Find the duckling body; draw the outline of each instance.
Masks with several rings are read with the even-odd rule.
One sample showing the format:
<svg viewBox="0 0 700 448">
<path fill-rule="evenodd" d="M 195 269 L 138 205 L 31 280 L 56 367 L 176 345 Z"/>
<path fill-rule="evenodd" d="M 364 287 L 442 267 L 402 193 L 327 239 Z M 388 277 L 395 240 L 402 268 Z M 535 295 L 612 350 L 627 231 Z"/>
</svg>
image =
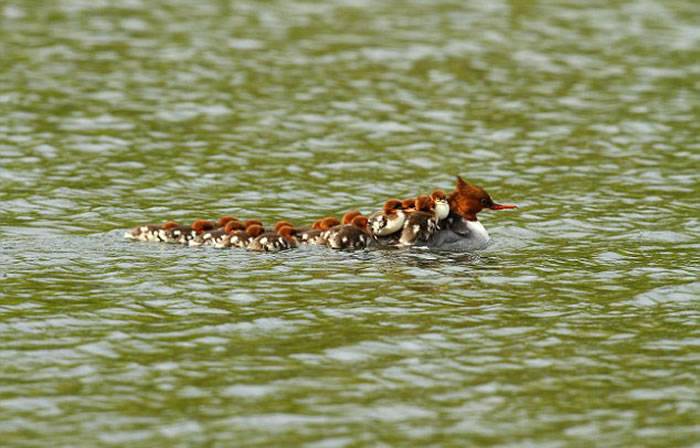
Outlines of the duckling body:
<svg viewBox="0 0 700 448">
<path fill-rule="evenodd" d="M 138 226 L 125 233 L 124 237 L 128 239 L 143 241 L 163 241 L 162 235 L 167 230 L 178 227 L 177 223 L 173 221 L 169 221 L 162 224 L 149 224 Z"/>
<path fill-rule="evenodd" d="M 389 199 L 384 205 L 383 209 L 372 214 L 369 218 L 369 228 L 372 234 L 376 237 L 386 237 L 401 231 L 405 221 L 406 216 L 402 208 L 402 202 L 395 199 Z"/>
<path fill-rule="evenodd" d="M 435 213 L 418 211 L 411 214 L 407 219 L 398 242 L 402 245 L 409 245 L 426 244 L 439 228 L 438 227 L 438 222 L 434 214 Z"/>
<path fill-rule="evenodd" d="M 326 240 L 324 237 L 325 232 L 341 224 L 336 217 L 326 217 L 314 223 L 311 229 L 304 231 L 298 233 L 298 239 L 300 244 L 317 245 L 326 245 Z"/>
<path fill-rule="evenodd" d="M 221 241 L 215 244 L 215 247 L 220 248 L 228 248 L 232 247 L 239 248 L 247 248 L 251 241 L 263 233 L 264 233 L 264 228 L 258 224 L 251 224 L 244 230 L 236 230 L 221 239 Z"/>
<path fill-rule="evenodd" d="M 324 237 L 328 246 L 334 249 L 362 249 L 370 246 L 374 244 L 374 240 L 367 227 L 368 221 L 366 217 L 362 216 L 355 216 L 350 224 L 345 224 L 332 228 L 324 233 Z"/>
<path fill-rule="evenodd" d="M 277 223 L 275 227 L 276 231 L 274 232 L 266 232 L 253 239 L 248 245 L 246 249 L 253 251 L 275 252 L 290 249 L 298 246 L 298 243 L 295 237 L 296 231 L 288 222 L 283 221 Z"/>
<path fill-rule="evenodd" d="M 425 196 L 420 196 L 416 198 L 415 207 L 416 210 L 408 215 L 401 233 L 399 240 L 399 245 L 409 246 L 419 244 L 426 244 L 438 229 L 438 220 L 435 213 L 433 200 L 429 197 Z"/>
<path fill-rule="evenodd" d="M 162 226 L 157 224 L 146 224 L 134 228 L 124 234 L 124 238 L 131 239 L 141 241 L 156 241 L 158 232 L 161 230 Z"/>
<path fill-rule="evenodd" d="M 223 239 L 231 233 L 237 230 L 242 230 L 245 228 L 243 224 L 234 219 L 227 220 L 225 226 L 217 228 L 216 230 L 206 231 L 198 235 L 189 241 L 189 246 L 215 246 L 223 241 Z M 221 225 L 221 219 L 219 223 Z"/>
</svg>

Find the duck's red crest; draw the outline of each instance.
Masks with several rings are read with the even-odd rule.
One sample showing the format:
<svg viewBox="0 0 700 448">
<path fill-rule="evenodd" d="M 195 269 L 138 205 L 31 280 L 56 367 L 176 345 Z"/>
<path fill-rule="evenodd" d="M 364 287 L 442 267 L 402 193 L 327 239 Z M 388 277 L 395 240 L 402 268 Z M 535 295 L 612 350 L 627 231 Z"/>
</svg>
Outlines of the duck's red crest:
<svg viewBox="0 0 700 448">
<path fill-rule="evenodd" d="M 490 196 L 483 188 L 466 181 L 459 176 L 457 176 L 456 190 L 449 195 L 448 199 L 450 206 L 450 210 L 468 220 L 475 221 L 477 213 L 486 208 L 494 210 L 499 210 L 517 208 L 517 206 L 509 204 L 497 204 L 492 200 Z"/>
</svg>

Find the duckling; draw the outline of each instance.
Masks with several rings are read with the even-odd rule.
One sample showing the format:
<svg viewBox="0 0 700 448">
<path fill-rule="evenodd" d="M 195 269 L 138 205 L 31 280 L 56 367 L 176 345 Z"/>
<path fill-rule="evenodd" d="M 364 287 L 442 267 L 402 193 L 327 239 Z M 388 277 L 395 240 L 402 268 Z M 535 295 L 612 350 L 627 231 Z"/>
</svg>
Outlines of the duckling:
<svg viewBox="0 0 700 448">
<path fill-rule="evenodd" d="M 367 217 L 360 215 L 355 215 L 350 224 L 344 224 L 333 228 L 327 231 L 326 241 L 328 246 L 335 249 L 360 249 L 368 247 L 374 243 L 372 236 L 369 231 L 368 226 L 368 221 Z"/>
<path fill-rule="evenodd" d="M 303 232 L 299 233 L 298 237 L 300 244 L 323 245 L 325 244 L 325 240 L 322 235 L 326 231 L 336 226 L 341 225 L 340 221 L 334 217 L 330 216 L 318 220 L 314 222 L 311 229 Z"/>
<path fill-rule="evenodd" d="M 206 231 L 213 230 L 215 227 L 215 223 L 202 219 L 198 219 L 189 226 L 176 226 L 165 230 L 159 235 L 162 240 L 169 243 L 175 243 L 186 244 L 198 235 Z"/>
<path fill-rule="evenodd" d="M 438 222 L 439 223 L 444 220 L 449 216 L 450 211 L 450 207 L 448 199 L 444 191 L 440 190 L 434 190 L 431 195 L 431 198 L 435 204 L 434 207 L 435 216 Z"/>
<path fill-rule="evenodd" d="M 253 251 L 261 251 L 270 252 L 288 249 L 299 246 L 295 237 L 297 232 L 288 221 L 280 221 L 275 226 L 275 232 L 266 232 L 253 239 L 248 245 L 246 249 Z"/>
<path fill-rule="evenodd" d="M 223 228 L 219 228 L 215 230 L 205 232 L 188 241 L 190 246 L 200 246 L 204 245 L 211 246 L 215 245 L 223 240 L 223 238 L 237 230 L 244 230 L 245 226 L 236 219 L 226 220 L 226 224 Z"/>
<path fill-rule="evenodd" d="M 252 223 L 244 229 L 246 230 L 237 230 L 222 238 L 220 242 L 216 243 L 214 247 L 221 248 L 228 248 L 230 247 L 245 248 L 249 245 L 251 241 L 265 232 L 264 227 L 256 223 Z"/>
<path fill-rule="evenodd" d="M 391 199 L 386 201 L 382 210 L 374 213 L 369 217 L 369 221 L 371 233 L 376 237 L 385 237 L 400 232 L 403 226 L 406 216 L 402 208 L 402 202 L 396 199 Z"/>
<path fill-rule="evenodd" d="M 175 221 L 169 221 L 162 224 L 149 224 L 136 227 L 124 234 L 124 238 L 142 241 L 162 241 L 159 237 L 160 233 L 165 230 L 179 226 Z"/>
<path fill-rule="evenodd" d="M 415 203 L 415 211 L 409 214 L 406 220 L 398 243 L 405 246 L 419 244 L 425 244 L 438 229 L 438 221 L 434 209 L 434 202 L 430 197 L 422 195 L 416 198 Z"/>
</svg>

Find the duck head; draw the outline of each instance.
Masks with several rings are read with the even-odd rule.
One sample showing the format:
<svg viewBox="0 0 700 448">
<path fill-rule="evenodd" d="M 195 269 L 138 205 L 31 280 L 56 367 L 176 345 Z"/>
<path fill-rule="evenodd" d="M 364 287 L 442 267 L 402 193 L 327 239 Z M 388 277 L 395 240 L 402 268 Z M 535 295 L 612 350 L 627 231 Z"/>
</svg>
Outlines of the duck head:
<svg viewBox="0 0 700 448">
<path fill-rule="evenodd" d="M 518 207 L 512 204 L 499 204 L 494 202 L 486 191 L 482 188 L 464 180 L 459 176 L 457 176 L 456 190 L 449 195 L 448 200 L 451 211 L 469 221 L 477 221 L 476 215 L 484 209 L 497 210 L 513 209 Z"/>
</svg>

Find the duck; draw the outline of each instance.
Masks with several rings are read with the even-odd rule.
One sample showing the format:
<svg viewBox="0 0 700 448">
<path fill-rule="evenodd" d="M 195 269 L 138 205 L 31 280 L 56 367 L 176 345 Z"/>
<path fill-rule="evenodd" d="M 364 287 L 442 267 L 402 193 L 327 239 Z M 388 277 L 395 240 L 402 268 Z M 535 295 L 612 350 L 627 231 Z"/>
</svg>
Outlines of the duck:
<svg viewBox="0 0 700 448">
<path fill-rule="evenodd" d="M 274 252 L 293 248 L 298 246 L 298 243 L 295 237 L 298 231 L 287 221 L 279 221 L 275 226 L 274 232 L 266 232 L 256 237 L 248 244 L 247 249 L 253 251 Z"/>
<path fill-rule="evenodd" d="M 341 223 L 342 225 L 346 225 L 351 224 L 353 219 L 358 216 L 363 216 L 361 211 L 357 210 L 356 208 L 345 213 L 342 218 Z"/>
<path fill-rule="evenodd" d="M 215 247 L 220 248 L 236 247 L 241 248 L 245 248 L 249 243 L 254 238 L 265 232 L 265 229 L 262 221 L 255 219 L 250 219 L 242 222 L 243 229 L 239 230 L 235 230 L 227 236 L 223 237 L 221 241 L 215 244 Z"/>
<path fill-rule="evenodd" d="M 362 249 L 370 246 L 374 244 L 374 240 L 368 228 L 368 218 L 360 214 L 354 215 L 350 223 L 337 226 L 326 232 L 326 244 L 333 249 Z"/>
<path fill-rule="evenodd" d="M 519 208 L 515 204 L 501 204 L 494 202 L 490 196 L 483 188 L 465 180 L 457 175 L 456 188 L 448 197 L 450 211 L 448 216 L 445 220 L 445 225 L 432 235 L 426 244 L 430 248 L 457 251 L 470 251 L 483 249 L 487 247 L 490 241 L 490 236 L 487 231 L 477 218 L 477 214 L 483 210 L 505 210 Z"/>
<path fill-rule="evenodd" d="M 414 206 L 415 210 L 408 215 L 405 221 L 398 243 L 403 246 L 410 246 L 418 244 L 426 243 L 438 229 L 438 220 L 435 208 L 435 203 L 430 196 L 421 195 L 416 198 Z"/>
<path fill-rule="evenodd" d="M 318 220 L 313 223 L 311 229 L 300 232 L 298 238 L 300 244 L 319 245 L 324 245 L 326 241 L 323 237 L 323 233 L 337 226 L 342 224 L 336 217 L 329 216 Z"/>
<path fill-rule="evenodd" d="M 390 199 L 385 202 L 382 210 L 375 212 L 368 218 L 370 231 L 374 237 L 387 237 L 402 230 L 407 215 L 403 211 L 402 201 L 395 199 Z"/>
<path fill-rule="evenodd" d="M 408 198 L 401 201 L 402 207 L 402 209 L 406 212 L 414 210 L 415 198 Z"/>
<path fill-rule="evenodd" d="M 226 224 L 231 221 L 239 221 L 237 218 L 229 215 L 225 215 L 217 219 L 217 228 L 221 228 L 225 227 Z"/>
<path fill-rule="evenodd" d="M 312 223 L 310 228 L 306 229 L 301 229 L 299 235 L 299 242 L 302 244 L 308 244 L 310 239 L 320 234 L 322 231 L 320 227 L 322 222 L 323 218 L 318 219 Z"/>
<path fill-rule="evenodd" d="M 188 242 L 189 246 L 214 246 L 222 241 L 227 236 L 233 232 L 239 230 L 244 230 L 245 228 L 244 224 L 234 218 L 225 220 L 221 219 L 217 223 L 225 222 L 225 225 L 214 230 L 204 232 L 192 239 Z"/>
<path fill-rule="evenodd" d="M 450 212 L 450 207 L 449 202 L 447 196 L 444 191 L 439 189 L 433 191 L 430 196 L 430 197 L 434 203 L 434 208 L 435 216 L 438 222 L 439 223 L 448 217 Z"/>
<path fill-rule="evenodd" d="M 206 231 L 213 230 L 216 225 L 214 222 L 202 219 L 197 219 L 189 226 L 184 226 L 180 225 L 166 229 L 163 229 L 159 234 L 160 240 L 165 242 L 172 243 L 188 244 L 190 240 L 194 238 L 198 235 Z"/>
<path fill-rule="evenodd" d="M 178 226 L 179 224 L 173 221 L 168 221 L 163 224 L 149 224 L 138 226 L 129 231 L 124 234 L 124 238 L 142 241 L 160 241 L 159 236 L 161 232 Z"/>
<path fill-rule="evenodd" d="M 362 213 L 358 210 L 354 209 L 347 212 L 342 216 L 341 220 L 340 225 L 347 225 L 351 224 L 354 217 L 358 216 L 362 216 Z M 331 230 L 335 230 L 335 229 L 340 226 L 336 225 L 322 232 L 319 238 L 326 243 L 328 238 L 331 234 Z"/>
<path fill-rule="evenodd" d="M 232 247 L 243 248 L 247 248 L 251 241 L 265 232 L 264 226 L 256 223 L 260 221 L 254 221 L 247 226 L 244 230 L 236 230 L 224 237 L 214 245 L 217 248 L 228 248 Z"/>
<path fill-rule="evenodd" d="M 199 219 L 188 225 L 181 225 L 173 221 L 168 221 L 163 224 L 148 224 L 139 226 L 125 233 L 125 238 L 144 241 L 159 241 L 197 245 L 211 244 L 220 247 L 245 247 L 258 245 L 264 250 L 278 250 L 295 247 L 299 244 L 326 244 L 336 249 L 366 247 L 388 241 L 397 241 L 403 245 L 424 245 L 431 248 L 460 251 L 469 251 L 485 248 L 490 241 L 490 235 L 476 217 L 483 210 L 504 210 L 518 208 L 513 204 L 497 204 L 484 189 L 457 176 L 456 189 L 448 194 L 441 190 L 435 190 L 428 196 L 421 195 L 416 198 L 403 200 L 393 199 L 386 201 L 382 209 L 368 218 L 355 209 L 345 214 L 340 222 L 334 217 L 328 217 L 315 221 L 310 229 L 294 227 L 290 222 L 280 221 L 273 232 L 266 232 L 262 222 L 257 220 L 239 221 L 234 216 L 223 216 L 215 221 Z M 269 238 L 262 243 L 265 236 Z"/>
</svg>

